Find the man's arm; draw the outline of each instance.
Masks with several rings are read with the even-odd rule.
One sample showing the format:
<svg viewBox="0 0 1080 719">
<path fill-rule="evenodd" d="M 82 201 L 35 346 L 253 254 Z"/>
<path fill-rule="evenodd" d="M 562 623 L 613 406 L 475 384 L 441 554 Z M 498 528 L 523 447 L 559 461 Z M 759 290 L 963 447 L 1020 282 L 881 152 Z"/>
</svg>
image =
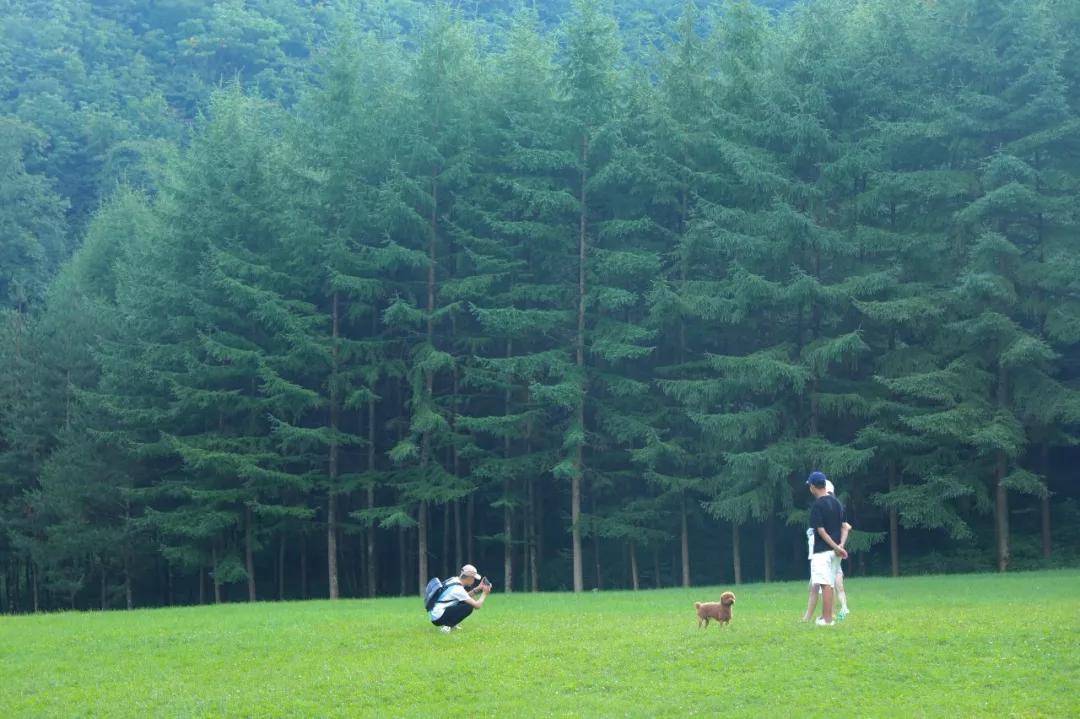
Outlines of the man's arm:
<svg viewBox="0 0 1080 719">
<path fill-rule="evenodd" d="M 465 602 L 477 610 L 482 606 L 488 595 L 490 590 L 487 585 L 483 585 L 479 588 L 481 593 L 478 599 L 470 595 L 467 595 Z"/>
<path fill-rule="evenodd" d="M 850 531 L 852 527 L 849 523 L 845 522 L 842 524 L 841 535 L 841 539 L 839 544 L 841 547 L 845 547 Z"/>
<path fill-rule="evenodd" d="M 827 544 L 842 558 L 847 558 L 848 554 L 844 548 L 836 543 L 833 540 L 826 531 L 824 527 L 818 527 L 816 530 L 819 536 Z"/>
</svg>

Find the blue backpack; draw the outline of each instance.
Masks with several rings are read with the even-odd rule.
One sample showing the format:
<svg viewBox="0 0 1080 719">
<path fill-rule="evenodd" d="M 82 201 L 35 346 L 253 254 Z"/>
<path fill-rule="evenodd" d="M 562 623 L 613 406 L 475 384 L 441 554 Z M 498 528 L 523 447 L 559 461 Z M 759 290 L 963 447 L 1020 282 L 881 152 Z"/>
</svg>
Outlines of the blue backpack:
<svg viewBox="0 0 1080 719">
<path fill-rule="evenodd" d="M 441 597 L 443 593 L 450 585 L 435 577 L 427 583 L 424 594 L 424 598 L 425 610 L 430 612 Z"/>
</svg>

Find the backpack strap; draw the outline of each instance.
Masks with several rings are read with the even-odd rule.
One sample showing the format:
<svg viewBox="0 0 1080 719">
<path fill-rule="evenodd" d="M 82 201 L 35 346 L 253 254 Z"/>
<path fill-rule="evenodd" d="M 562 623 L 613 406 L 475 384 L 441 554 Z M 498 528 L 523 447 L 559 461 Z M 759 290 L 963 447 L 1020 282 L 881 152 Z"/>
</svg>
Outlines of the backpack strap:
<svg viewBox="0 0 1080 719">
<path fill-rule="evenodd" d="M 460 585 L 460 580 L 456 580 L 456 578 L 452 578 L 442 582 L 442 587 L 436 596 L 435 600 L 432 603 L 432 610 L 443 598 L 443 597 L 449 589 L 455 583 Z"/>
</svg>

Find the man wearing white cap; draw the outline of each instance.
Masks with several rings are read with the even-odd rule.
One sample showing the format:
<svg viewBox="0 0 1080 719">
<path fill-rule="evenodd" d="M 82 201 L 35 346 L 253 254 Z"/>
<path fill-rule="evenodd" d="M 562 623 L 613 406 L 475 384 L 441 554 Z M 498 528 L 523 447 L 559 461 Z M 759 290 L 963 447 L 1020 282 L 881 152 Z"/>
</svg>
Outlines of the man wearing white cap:
<svg viewBox="0 0 1080 719">
<path fill-rule="evenodd" d="M 459 576 L 446 580 L 442 593 L 429 613 L 429 617 L 433 625 L 440 627 L 441 631 L 448 633 L 454 629 L 476 609 L 481 607 L 491 590 L 491 584 L 486 579 L 482 579 L 476 567 L 468 563 L 462 567 Z"/>
</svg>

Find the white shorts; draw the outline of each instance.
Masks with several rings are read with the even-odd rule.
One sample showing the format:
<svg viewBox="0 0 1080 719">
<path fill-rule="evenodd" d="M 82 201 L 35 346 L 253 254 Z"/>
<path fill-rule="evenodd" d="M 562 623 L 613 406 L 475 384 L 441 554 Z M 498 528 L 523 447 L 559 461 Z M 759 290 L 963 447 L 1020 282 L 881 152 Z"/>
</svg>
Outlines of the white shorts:
<svg viewBox="0 0 1080 719">
<path fill-rule="evenodd" d="M 811 575 L 810 581 L 813 585 L 823 585 L 834 587 L 836 582 L 836 577 L 840 567 L 841 560 L 833 550 L 816 553 L 810 559 Z"/>
</svg>

